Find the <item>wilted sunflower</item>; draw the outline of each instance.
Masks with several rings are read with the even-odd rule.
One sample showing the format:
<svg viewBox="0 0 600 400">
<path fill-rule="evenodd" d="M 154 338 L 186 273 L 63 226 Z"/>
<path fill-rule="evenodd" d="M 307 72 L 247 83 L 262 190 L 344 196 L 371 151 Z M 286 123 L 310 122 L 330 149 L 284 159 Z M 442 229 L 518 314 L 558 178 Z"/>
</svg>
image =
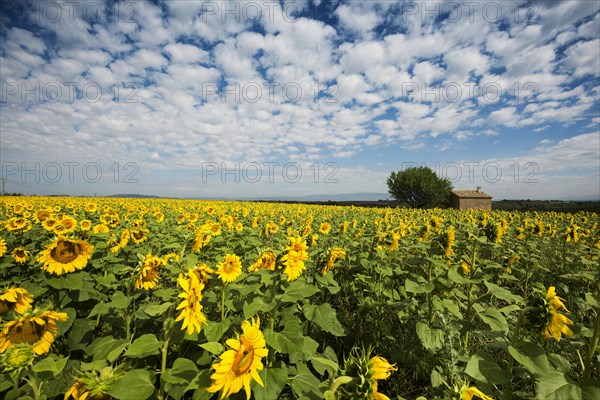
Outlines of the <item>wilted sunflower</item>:
<svg viewBox="0 0 600 400">
<path fill-rule="evenodd" d="M 275 269 L 276 255 L 271 251 L 263 251 L 260 255 L 255 263 L 248 267 L 248 272 L 254 272 L 260 269 L 264 269 L 272 271 Z"/>
<path fill-rule="evenodd" d="M 301 275 L 305 268 L 304 261 L 308 259 L 307 246 L 303 238 L 301 237 L 289 237 L 290 243 L 286 250 L 287 252 L 281 259 L 285 266 L 283 273 L 287 276 L 287 281 L 289 282 L 295 280 Z"/>
<path fill-rule="evenodd" d="M 183 320 L 182 326 L 182 330 L 187 329 L 187 334 L 190 335 L 195 332 L 200 333 L 202 325 L 207 323 L 206 317 L 202 311 L 203 307 L 200 303 L 203 297 L 202 292 L 204 288 L 204 283 L 199 278 L 198 274 L 192 268 L 188 273 L 187 279 L 183 274 L 180 274 L 177 281 L 183 292 L 177 296 L 183 299 L 181 303 L 177 306 L 176 310 L 182 310 L 175 321 Z"/>
<path fill-rule="evenodd" d="M 154 289 L 158 284 L 159 279 L 158 270 L 161 265 L 163 265 L 163 261 L 161 258 L 147 254 L 143 262 L 138 276 L 135 283 L 135 288 L 147 290 Z"/>
<path fill-rule="evenodd" d="M 94 250 L 94 246 L 83 240 L 70 239 L 60 236 L 56 240 L 47 246 L 46 249 L 40 252 L 37 257 L 38 261 L 43 263 L 42 269 L 52 274 L 61 275 L 64 273 L 68 273 L 83 269 L 87 264 Z"/>
<path fill-rule="evenodd" d="M 25 343 L 31 344 L 35 353 L 39 355 L 46 354 L 54 341 L 58 328 L 56 321 L 65 321 L 69 318 L 65 312 L 45 311 L 37 311 L 21 316 L 16 320 L 5 323 L 3 330 L 0 333 L 0 353 L 2 353 L 16 344 Z"/>
<path fill-rule="evenodd" d="M 12 250 L 11 254 L 16 262 L 20 264 L 24 264 L 28 260 L 30 256 L 30 252 L 25 249 L 21 247 L 19 247 Z"/>
<path fill-rule="evenodd" d="M 18 288 L 11 288 L 3 290 L 0 294 L 0 315 L 7 313 L 12 310 L 15 310 L 18 314 L 22 314 L 31 308 L 31 304 L 33 301 L 33 296 L 26 289 L 17 287 Z"/>
<path fill-rule="evenodd" d="M 240 261 L 240 257 L 234 254 L 226 254 L 225 259 L 221 262 L 217 264 L 217 272 L 219 277 L 224 283 L 233 282 L 238 278 L 242 271 L 242 266 Z"/>
<path fill-rule="evenodd" d="M 213 364 L 212 368 L 216 371 L 211 375 L 212 385 L 206 390 L 211 393 L 215 393 L 222 390 L 221 399 L 240 391 L 242 387 L 246 390 L 247 399 L 250 399 L 250 384 L 253 378 L 260 386 L 264 386 L 258 372 L 263 369 L 262 359 L 268 355 L 268 351 L 263 334 L 260 329 L 260 320 L 257 316 L 256 320 L 252 319 L 243 322 L 241 326 L 243 333 L 236 339 L 229 339 L 225 342 L 230 349 L 220 355 L 220 361 Z"/>
</svg>

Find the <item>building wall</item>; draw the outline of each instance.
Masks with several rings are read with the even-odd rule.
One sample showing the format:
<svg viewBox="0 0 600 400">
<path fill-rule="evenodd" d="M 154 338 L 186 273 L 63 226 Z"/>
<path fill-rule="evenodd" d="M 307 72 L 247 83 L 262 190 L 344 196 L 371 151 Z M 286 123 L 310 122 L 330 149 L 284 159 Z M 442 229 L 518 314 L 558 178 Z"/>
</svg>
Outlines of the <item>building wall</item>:
<svg viewBox="0 0 600 400">
<path fill-rule="evenodd" d="M 491 210 L 492 208 L 491 199 L 479 198 L 457 198 L 459 204 L 458 207 L 460 209 L 470 209 Z"/>
</svg>

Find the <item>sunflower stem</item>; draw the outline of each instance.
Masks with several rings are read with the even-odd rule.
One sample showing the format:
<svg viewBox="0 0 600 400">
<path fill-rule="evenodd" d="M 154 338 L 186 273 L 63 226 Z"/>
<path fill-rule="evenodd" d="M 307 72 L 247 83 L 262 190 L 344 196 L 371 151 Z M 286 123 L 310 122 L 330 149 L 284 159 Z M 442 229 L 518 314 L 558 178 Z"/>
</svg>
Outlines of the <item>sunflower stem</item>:
<svg viewBox="0 0 600 400">
<path fill-rule="evenodd" d="M 591 379 L 591 375 L 593 368 L 592 362 L 594 353 L 595 353 L 600 341 L 600 312 L 597 312 L 594 332 L 592 340 L 591 345 L 588 351 L 585 362 L 585 366 L 582 383 L 585 384 L 590 383 Z"/>
<path fill-rule="evenodd" d="M 221 322 L 223 322 L 225 318 L 225 297 L 226 283 L 224 283 L 222 288 L 221 299 Z"/>
<path fill-rule="evenodd" d="M 512 356 L 509 351 L 509 359 L 508 372 L 510 376 L 509 380 L 506 386 L 505 391 L 504 400 L 512 400 L 512 384 L 514 360 Z M 524 317 L 525 309 L 521 309 L 519 316 L 516 326 L 511 336 L 510 340 L 510 344 L 515 343 Z"/>
</svg>

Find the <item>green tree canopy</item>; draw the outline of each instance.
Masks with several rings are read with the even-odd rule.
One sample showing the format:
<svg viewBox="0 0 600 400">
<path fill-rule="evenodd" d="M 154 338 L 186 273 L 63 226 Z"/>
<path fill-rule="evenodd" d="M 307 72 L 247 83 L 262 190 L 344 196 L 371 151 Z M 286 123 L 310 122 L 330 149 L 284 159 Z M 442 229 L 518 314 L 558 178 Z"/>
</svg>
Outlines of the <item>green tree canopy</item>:
<svg viewBox="0 0 600 400">
<path fill-rule="evenodd" d="M 441 178 L 436 175 L 434 171 L 427 167 L 411 167 L 404 170 L 396 172 L 392 172 L 387 179 L 387 183 L 390 195 L 398 201 L 407 203 L 411 208 L 424 208 L 443 207 L 448 205 L 451 191 L 453 187 L 451 181 L 447 178 Z"/>
</svg>

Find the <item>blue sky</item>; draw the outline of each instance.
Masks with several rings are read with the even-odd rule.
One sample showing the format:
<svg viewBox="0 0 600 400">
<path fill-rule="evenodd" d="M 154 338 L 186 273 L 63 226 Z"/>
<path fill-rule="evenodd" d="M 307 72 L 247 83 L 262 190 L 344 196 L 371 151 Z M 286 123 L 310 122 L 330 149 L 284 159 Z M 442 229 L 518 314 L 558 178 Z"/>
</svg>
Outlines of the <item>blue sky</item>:
<svg viewBox="0 0 600 400">
<path fill-rule="evenodd" d="M 588 0 L 539 2 L 503 1 L 460 2 L 344 1 L 121 1 L 37 1 L 2 2 L 0 33 L 0 160 L 8 191 L 34 194 L 105 195 L 131 193 L 183 197 L 280 197 L 357 192 L 387 193 L 386 178 L 391 171 L 422 164 L 451 179 L 456 189 L 482 188 L 496 199 L 600 199 L 600 2 Z"/>
</svg>

